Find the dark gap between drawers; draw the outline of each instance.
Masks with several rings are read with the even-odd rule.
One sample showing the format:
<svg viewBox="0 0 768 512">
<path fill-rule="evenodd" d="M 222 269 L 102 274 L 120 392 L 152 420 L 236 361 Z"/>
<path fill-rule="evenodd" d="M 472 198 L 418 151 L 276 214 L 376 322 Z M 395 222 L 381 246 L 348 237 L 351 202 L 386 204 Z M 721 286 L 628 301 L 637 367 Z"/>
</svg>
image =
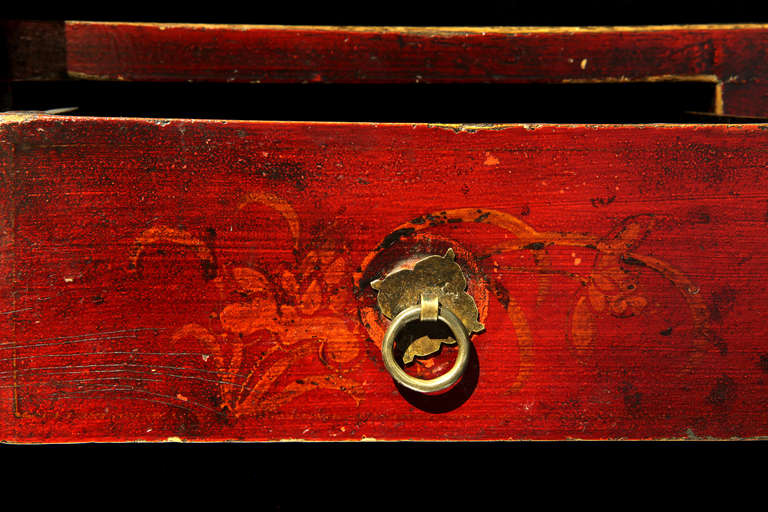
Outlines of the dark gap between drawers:
<svg viewBox="0 0 768 512">
<path fill-rule="evenodd" d="M 258 84 L 105 82 L 72 80 L 68 81 L 12 83 L 3 110 L 45 110 L 63 107 L 78 107 L 71 115 L 94 116 L 305 121 L 396 122 L 475 123 L 535 122 L 576 123 L 718 122 L 726 119 L 698 114 L 714 112 L 715 83 L 702 82 L 604 83 L 580 84 Z"/>
</svg>

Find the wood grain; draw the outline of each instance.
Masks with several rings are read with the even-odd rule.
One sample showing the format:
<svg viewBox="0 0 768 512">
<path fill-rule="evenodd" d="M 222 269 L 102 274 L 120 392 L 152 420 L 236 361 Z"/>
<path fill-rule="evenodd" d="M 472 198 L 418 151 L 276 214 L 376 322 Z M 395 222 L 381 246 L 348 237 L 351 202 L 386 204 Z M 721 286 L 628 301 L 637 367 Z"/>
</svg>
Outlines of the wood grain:
<svg viewBox="0 0 768 512">
<path fill-rule="evenodd" d="M 0 124 L 2 231 L 0 257 L 0 439 L 16 442 L 163 440 L 229 440 L 754 438 L 768 433 L 768 340 L 767 310 L 768 132 L 763 125 L 656 126 L 444 125 L 239 122 L 4 115 Z M 444 252 L 453 247 L 487 330 L 474 336 L 471 366 L 461 383 L 442 396 L 419 396 L 396 387 L 382 365 L 378 344 L 387 321 L 378 314 L 370 282 L 406 259 Z M 453 347 L 444 347 L 439 356 L 414 363 L 416 373 L 430 376 L 451 362 Z"/>
<path fill-rule="evenodd" d="M 90 80 L 180 82 L 398 84 L 409 83 L 588 83 L 689 81 L 713 83 L 716 88 L 711 113 L 733 116 L 765 117 L 768 113 L 768 72 L 763 59 L 768 46 L 768 28 L 764 25 L 702 25 L 639 27 L 420 27 L 339 27 L 80 22 L 20 22 L 5 22 L 1 27 L 6 39 L 7 59 L 2 73 L 10 80 L 56 80 L 65 77 Z"/>
<path fill-rule="evenodd" d="M 717 85 L 712 113 L 742 116 L 768 116 L 768 72 L 763 59 L 768 46 L 768 28 L 764 25 L 708 25 L 641 27 L 545 28 L 507 27 L 445 27 L 423 28 L 391 27 L 314 27 L 107 23 L 70 21 L 65 23 L 66 69 L 69 76 L 83 79 L 145 81 L 197 81 L 253 83 L 567 83 L 602 82 L 703 81 Z"/>
</svg>

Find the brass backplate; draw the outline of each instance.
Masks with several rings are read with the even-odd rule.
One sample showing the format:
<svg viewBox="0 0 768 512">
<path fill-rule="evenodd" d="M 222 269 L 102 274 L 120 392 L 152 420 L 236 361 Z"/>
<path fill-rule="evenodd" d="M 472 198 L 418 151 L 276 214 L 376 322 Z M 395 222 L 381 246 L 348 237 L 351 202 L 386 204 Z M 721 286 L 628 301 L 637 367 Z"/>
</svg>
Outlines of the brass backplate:
<svg viewBox="0 0 768 512">
<path fill-rule="evenodd" d="M 432 255 L 418 261 L 412 269 L 403 269 L 392 272 L 383 279 L 372 281 L 371 286 L 378 291 L 377 302 L 381 312 L 385 317 L 392 319 L 406 308 L 420 304 L 422 295 L 437 295 L 440 308 L 449 308 L 461 321 L 469 335 L 484 330 L 484 325 L 478 321 L 478 309 L 473 297 L 466 292 L 467 282 L 461 268 L 455 261 L 455 253 L 449 248 L 444 256 Z M 451 344 L 456 342 L 451 338 L 440 340 L 423 337 L 411 343 L 404 356 L 404 363 L 411 362 L 415 356 L 429 355 L 438 351 L 442 343 Z"/>
</svg>

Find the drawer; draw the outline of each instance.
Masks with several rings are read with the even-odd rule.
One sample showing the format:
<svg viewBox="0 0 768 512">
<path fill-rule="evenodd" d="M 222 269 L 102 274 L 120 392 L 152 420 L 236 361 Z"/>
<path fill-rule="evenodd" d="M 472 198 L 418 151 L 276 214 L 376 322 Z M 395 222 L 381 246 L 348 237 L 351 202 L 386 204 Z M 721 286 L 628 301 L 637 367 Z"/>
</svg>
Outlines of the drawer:
<svg viewBox="0 0 768 512">
<path fill-rule="evenodd" d="M 4 437 L 13 440 L 133 439 L 379 439 L 638 438 L 759 436 L 765 429 L 766 372 L 765 277 L 768 194 L 764 174 L 768 133 L 760 126 L 455 126 L 244 122 L 78 118 L 38 115 L 3 116 L 4 182 L 2 401 L 7 412 L 1 424 Z M 382 364 L 380 344 L 389 321 L 381 314 L 371 282 L 414 259 L 450 250 L 466 277 L 485 329 L 473 335 L 469 367 L 459 383 L 447 392 L 429 396 L 397 386 Z M 414 361 L 424 376 L 456 355 L 447 345 L 439 355 Z"/>
</svg>

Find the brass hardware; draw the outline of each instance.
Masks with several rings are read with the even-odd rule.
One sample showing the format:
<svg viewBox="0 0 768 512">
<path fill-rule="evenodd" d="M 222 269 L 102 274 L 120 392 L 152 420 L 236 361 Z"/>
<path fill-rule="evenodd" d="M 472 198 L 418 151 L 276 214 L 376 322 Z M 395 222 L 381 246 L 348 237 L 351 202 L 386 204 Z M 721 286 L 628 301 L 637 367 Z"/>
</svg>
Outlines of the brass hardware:
<svg viewBox="0 0 768 512">
<path fill-rule="evenodd" d="M 438 319 L 438 311 L 439 303 L 437 294 L 426 292 L 421 294 L 420 299 L 420 321 L 434 321 Z"/>
<path fill-rule="evenodd" d="M 432 338 L 428 336 L 422 336 L 412 342 L 407 348 L 403 355 L 402 359 L 404 364 L 410 364 L 416 356 L 427 356 L 436 353 L 440 348 L 442 344 L 451 345 L 456 344 L 456 340 L 452 337 L 444 338 Z"/>
<path fill-rule="evenodd" d="M 392 320 L 382 342 L 382 357 L 386 368 L 396 381 L 409 389 L 426 393 L 441 391 L 457 382 L 465 370 L 469 359 L 469 337 L 474 332 L 482 331 L 484 327 L 478 320 L 478 310 L 474 300 L 466 291 L 467 281 L 455 259 L 453 250 L 449 249 L 444 256 L 429 256 L 416 263 L 412 270 L 405 269 L 394 272 L 380 280 L 372 281 L 371 286 L 378 291 L 377 302 L 382 313 Z M 424 335 L 412 342 L 403 354 L 403 363 L 408 364 L 417 356 L 428 356 L 440 350 L 442 344 L 458 344 L 458 356 L 452 368 L 446 373 L 434 379 L 426 380 L 410 376 L 396 363 L 394 356 L 394 344 L 398 334 L 409 323 L 416 320 L 427 322 L 441 321 L 451 329 L 452 337 L 437 340 Z"/>
<path fill-rule="evenodd" d="M 386 332 L 382 344 L 382 355 L 385 366 L 394 379 L 407 388 L 424 393 L 440 391 L 449 387 L 459 380 L 467 367 L 469 352 L 469 342 L 467 334 L 460 319 L 448 309 L 442 309 L 437 319 L 447 324 L 458 342 L 459 350 L 457 358 L 452 368 L 446 373 L 434 379 L 429 380 L 421 379 L 408 375 L 396 362 L 394 358 L 394 343 L 397 336 L 403 327 L 411 321 L 419 319 L 421 312 L 421 306 L 412 306 L 398 314 Z"/>
</svg>

